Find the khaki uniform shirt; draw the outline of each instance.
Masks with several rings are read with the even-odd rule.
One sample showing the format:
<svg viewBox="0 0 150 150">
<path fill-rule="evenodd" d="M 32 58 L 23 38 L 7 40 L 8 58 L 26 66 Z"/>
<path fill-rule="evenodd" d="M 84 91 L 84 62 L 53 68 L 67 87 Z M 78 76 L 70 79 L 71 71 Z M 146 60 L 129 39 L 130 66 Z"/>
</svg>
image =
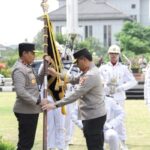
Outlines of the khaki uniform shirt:
<svg viewBox="0 0 150 150">
<path fill-rule="evenodd" d="M 16 101 L 14 106 L 13 111 L 17 113 L 30 114 L 35 114 L 40 112 L 41 110 L 40 106 L 36 104 L 40 93 L 39 94 L 39 90 L 37 82 L 36 75 L 35 75 L 33 70 L 31 66 L 29 64 L 28 66 L 21 63 L 21 61 L 17 61 L 13 68 L 12 75 L 12 77 L 16 93 Z"/>
<path fill-rule="evenodd" d="M 97 118 L 106 115 L 103 92 L 103 86 L 99 75 L 99 71 L 97 67 L 92 63 L 91 64 L 90 69 L 85 73 L 82 74 L 78 77 L 70 77 L 69 79 L 71 83 L 78 84 L 77 88 L 69 95 L 56 103 L 58 107 L 67 104 L 71 103 L 79 99 L 79 119 L 83 120 L 87 120 Z M 84 82 L 82 83 L 80 83 L 80 79 L 81 81 L 84 77 Z"/>
</svg>

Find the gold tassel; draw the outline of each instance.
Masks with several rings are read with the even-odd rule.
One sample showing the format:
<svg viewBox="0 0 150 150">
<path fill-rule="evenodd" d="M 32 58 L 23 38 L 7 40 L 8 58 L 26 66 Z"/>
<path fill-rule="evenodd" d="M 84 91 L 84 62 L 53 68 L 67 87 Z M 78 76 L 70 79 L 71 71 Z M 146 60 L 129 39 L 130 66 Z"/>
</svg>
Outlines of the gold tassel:
<svg viewBox="0 0 150 150">
<path fill-rule="evenodd" d="M 63 90 L 60 92 L 59 93 L 59 98 L 62 99 L 63 98 L 65 94 Z"/>
<path fill-rule="evenodd" d="M 59 80 L 57 79 L 55 86 L 55 90 L 58 91 L 59 89 Z"/>
<path fill-rule="evenodd" d="M 61 108 L 61 112 L 64 116 L 65 115 L 67 114 L 66 109 L 66 108 L 67 107 L 63 106 Z"/>
</svg>

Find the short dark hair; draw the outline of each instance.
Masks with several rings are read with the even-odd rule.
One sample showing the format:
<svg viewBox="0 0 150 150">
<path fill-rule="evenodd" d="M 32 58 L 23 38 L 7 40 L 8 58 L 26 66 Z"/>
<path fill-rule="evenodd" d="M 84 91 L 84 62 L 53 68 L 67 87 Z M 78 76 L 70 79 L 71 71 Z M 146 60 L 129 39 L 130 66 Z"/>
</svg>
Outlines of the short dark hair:
<svg viewBox="0 0 150 150">
<path fill-rule="evenodd" d="M 75 52 L 73 55 L 75 59 L 83 57 L 87 58 L 89 61 L 92 61 L 92 56 L 90 52 L 89 52 L 87 48 L 82 48 L 84 49 L 81 49 Z"/>
<path fill-rule="evenodd" d="M 21 43 L 18 45 L 18 50 L 20 58 L 21 57 L 24 51 L 29 52 L 30 51 L 34 51 L 35 49 L 35 44 L 31 43 Z"/>
</svg>

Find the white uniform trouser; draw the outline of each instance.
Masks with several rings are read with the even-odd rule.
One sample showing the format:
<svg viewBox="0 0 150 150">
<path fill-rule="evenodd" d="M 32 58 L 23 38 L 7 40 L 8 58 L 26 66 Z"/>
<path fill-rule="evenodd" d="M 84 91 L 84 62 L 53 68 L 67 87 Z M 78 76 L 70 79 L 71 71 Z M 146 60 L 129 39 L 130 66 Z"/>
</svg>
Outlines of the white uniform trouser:
<svg viewBox="0 0 150 150">
<path fill-rule="evenodd" d="M 120 142 L 118 134 L 115 130 L 111 129 L 108 129 L 104 131 L 105 142 L 109 144 L 109 146 L 110 150 L 119 150 L 119 140 Z"/>
<path fill-rule="evenodd" d="M 76 104 L 75 103 L 71 103 L 71 104 L 66 105 L 67 115 L 66 113 L 65 121 L 66 135 L 66 145 L 70 144 L 73 136 L 74 128 L 74 124 L 71 119 L 71 114 L 74 109 Z"/>
<path fill-rule="evenodd" d="M 126 127 L 125 122 L 125 118 L 124 116 L 122 123 L 118 129 L 117 128 L 119 135 L 119 137 L 121 141 L 126 141 Z M 125 100 L 121 100 L 116 102 L 120 105 L 123 110 L 125 110 Z"/>
<path fill-rule="evenodd" d="M 73 136 L 74 126 L 74 124 L 71 119 L 71 114 L 77 104 L 76 103 L 75 101 L 74 103 L 73 103 L 66 105 L 66 110 L 67 112 L 65 120 L 66 135 L 66 145 L 70 144 Z M 70 95 L 74 90 L 74 88 L 71 84 L 67 84 L 67 89 L 65 95 L 66 97 Z"/>
<path fill-rule="evenodd" d="M 52 148 L 65 149 L 66 145 L 65 144 L 65 117 L 61 112 L 61 108 L 59 108 L 52 110 L 48 111 L 48 119 L 47 117 L 48 128 L 47 137 L 48 148 Z M 52 96 L 48 96 L 48 99 L 49 101 L 53 101 L 51 97 Z"/>
</svg>

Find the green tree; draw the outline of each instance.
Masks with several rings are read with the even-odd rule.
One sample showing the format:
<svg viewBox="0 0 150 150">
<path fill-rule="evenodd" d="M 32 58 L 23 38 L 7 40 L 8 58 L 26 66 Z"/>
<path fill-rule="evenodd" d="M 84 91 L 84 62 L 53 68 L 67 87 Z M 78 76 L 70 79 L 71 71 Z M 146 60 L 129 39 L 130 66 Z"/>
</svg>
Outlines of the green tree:
<svg viewBox="0 0 150 150">
<path fill-rule="evenodd" d="M 9 49 L 5 51 L 3 51 L 3 55 L 1 56 L 3 56 L 3 60 L 0 61 L 1 62 L 5 64 L 6 66 L 6 67 L 0 70 L 0 73 L 4 75 L 6 77 L 10 77 L 11 75 L 11 71 L 12 67 L 18 58 L 18 50 L 16 49 Z"/>
<path fill-rule="evenodd" d="M 88 38 L 83 41 L 78 41 L 78 38 L 75 39 L 74 44 L 74 49 L 78 49 L 85 48 L 85 47 L 89 49 L 91 53 L 92 54 L 93 54 L 99 57 L 100 56 L 104 57 L 105 56 L 106 58 L 106 55 L 105 55 L 107 51 L 106 52 L 106 48 L 104 48 L 98 39 L 91 37 L 89 38 Z M 70 49 L 71 47 L 72 42 L 69 38 L 68 39 L 66 35 L 62 35 L 61 33 L 57 33 L 55 36 L 56 40 L 57 41 L 61 44 L 69 46 Z M 43 45 L 43 34 L 41 30 L 36 36 L 34 39 L 34 43 L 35 42 L 37 47 L 35 48 L 39 49 L 43 49 L 42 48 L 41 46 Z"/>
<path fill-rule="evenodd" d="M 34 38 L 34 43 L 36 43 L 36 49 L 41 50 L 43 50 L 43 44 L 44 40 L 43 35 L 43 30 L 41 30 L 41 32 L 40 30 Z"/>
<path fill-rule="evenodd" d="M 96 53 L 96 55 L 100 56 L 101 54 L 101 56 L 105 54 L 106 52 L 106 50 L 102 45 L 99 40 L 93 37 L 91 37 L 84 40 L 85 41 L 77 42 L 75 48 L 78 49 L 85 48 L 85 47 L 92 53 L 90 54 Z"/>
<path fill-rule="evenodd" d="M 95 52 L 98 56 L 101 55 L 105 54 L 106 52 L 106 51 L 102 46 L 100 42 L 95 38 L 91 37 L 84 40 L 85 41 L 80 41 L 76 40 L 74 41 L 75 47 L 74 45 L 75 49 L 80 49 L 85 47 L 89 49 L 91 53 Z M 34 39 L 34 41 L 36 44 L 36 49 L 42 50 L 43 40 L 43 34 L 41 30 L 36 36 Z M 65 45 L 70 42 L 66 35 L 62 35 L 61 33 L 57 33 L 55 36 L 57 42 L 58 40 L 58 43 Z"/>
<path fill-rule="evenodd" d="M 67 41 L 67 36 L 65 35 L 60 34 L 62 33 L 57 33 L 56 36 L 56 41 L 61 44 L 65 45 Z"/>
<path fill-rule="evenodd" d="M 150 27 L 145 27 L 140 24 L 136 22 L 132 22 L 127 21 L 124 25 L 122 31 L 116 35 L 117 39 L 118 41 L 119 39 L 120 44 L 123 49 L 127 51 L 131 51 L 135 53 L 136 54 L 140 54 L 149 53 L 150 51 Z"/>
</svg>

